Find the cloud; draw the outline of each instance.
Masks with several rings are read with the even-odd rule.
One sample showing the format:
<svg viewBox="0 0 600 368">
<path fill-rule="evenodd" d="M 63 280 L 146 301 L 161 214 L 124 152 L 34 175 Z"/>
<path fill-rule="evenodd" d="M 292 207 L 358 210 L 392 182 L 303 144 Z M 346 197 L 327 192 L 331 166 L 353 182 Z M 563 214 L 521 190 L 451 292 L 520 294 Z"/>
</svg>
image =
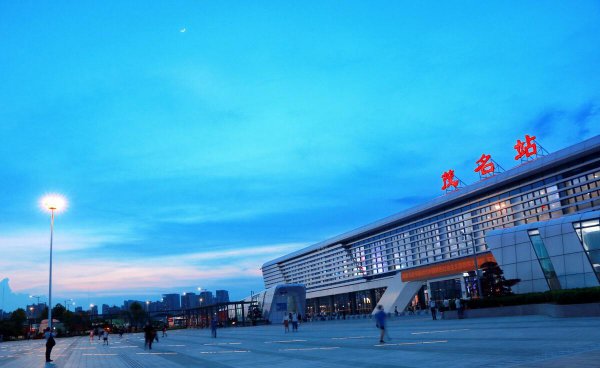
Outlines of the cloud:
<svg viewBox="0 0 600 368">
<path fill-rule="evenodd" d="M 28 294 L 18 293 L 13 292 L 10 287 L 8 278 L 5 278 L 0 281 L 0 293 L 2 299 L 0 301 L 0 308 L 4 311 L 10 311 L 14 310 L 18 308 L 25 308 L 26 304 L 31 303 L 31 299 L 30 299 Z"/>
<path fill-rule="evenodd" d="M 247 278 L 261 279 L 260 267 L 266 258 L 274 258 L 306 246 L 306 244 L 290 243 L 197 252 L 183 254 L 179 253 L 166 256 L 149 255 L 144 257 L 97 257 L 89 256 L 94 252 L 83 254 L 66 254 L 62 257 L 55 257 L 53 281 L 56 294 L 73 296 L 89 293 L 107 295 L 124 295 L 138 291 L 149 293 L 191 285 L 207 285 L 238 278 Z M 47 255 L 45 251 L 40 257 L 36 257 L 37 265 L 29 258 L 24 256 L 0 260 L 0 268 L 9 272 L 27 268 L 28 272 L 20 272 L 14 284 L 17 289 L 35 293 L 43 292 L 47 286 Z"/>
<path fill-rule="evenodd" d="M 549 107 L 541 111 L 529 124 L 531 130 L 539 137 L 559 137 L 567 140 L 571 142 L 576 142 L 588 138 L 592 131 L 591 127 L 600 124 L 599 114 L 600 109 L 594 101 L 587 101 L 576 107 L 565 108 L 561 107 Z"/>
</svg>

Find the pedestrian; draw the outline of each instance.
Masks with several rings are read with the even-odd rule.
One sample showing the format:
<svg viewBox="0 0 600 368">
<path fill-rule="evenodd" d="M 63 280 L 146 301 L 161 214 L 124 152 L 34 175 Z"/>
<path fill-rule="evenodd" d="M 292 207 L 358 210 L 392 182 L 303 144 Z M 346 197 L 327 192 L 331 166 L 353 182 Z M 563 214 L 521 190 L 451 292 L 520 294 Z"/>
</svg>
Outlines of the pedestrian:
<svg viewBox="0 0 600 368">
<path fill-rule="evenodd" d="M 151 322 L 147 322 L 145 327 L 144 328 L 145 346 L 145 350 L 147 346 L 151 351 L 152 348 L 152 344 L 154 340 L 153 332 L 154 330 L 150 323 Z"/>
<path fill-rule="evenodd" d="M 457 298 L 455 301 L 455 306 L 457 311 L 458 317 L 459 319 L 463 319 L 463 309 L 462 304 L 460 298 Z"/>
<path fill-rule="evenodd" d="M 166 323 L 163 327 L 162 332 L 162 336 L 163 338 L 167 336 L 167 332 L 166 332 L 167 330 Z"/>
<path fill-rule="evenodd" d="M 121 327 L 119 329 L 119 338 L 121 339 L 123 335 L 124 331 L 124 329 L 125 328 Z"/>
<path fill-rule="evenodd" d="M 94 335 L 94 331 L 95 330 L 91 329 L 89 335 L 90 343 L 94 342 L 93 341 Z"/>
<path fill-rule="evenodd" d="M 433 320 L 437 320 L 436 312 L 437 306 L 436 308 L 436 303 L 434 299 L 431 299 L 429 303 L 429 305 L 431 312 L 432 318 Z"/>
<path fill-rule="evenodd" d="M 46 362 L 52 362 L 51 356 L 51 352 L 53 348 L 56 344 L 53 334 L 48 326 L 45 330 L 44 337 L 46 340 L 46 345 L 45 358 Z"/>
<path fill-rule="evenodd" d="M 284 314 L 283 321 L 284 331 L 285 333 L 289 332 L 289 319 L 287 313 L 285 316 Z"/>
<path fill-rule="evenodd" d="M 448 299 L 444 299 L 443 302 L 442 319 L 445 319 L 445 312 L 449 311 L 450 310 L 450 306 L 449 301 Z"/>
<path fill-rule="evenodd" d="M 387 336 L 388 340 L 390 340 L 389 335 L 387 335 L 386 330 L 386 315 L 385 313 L 382 305 L 378 305 L 377 308 L 378 311 L 375 314 L 376 323 L 376 327 L 380 329 L 380 343 L 384 343 L 384 336 Z"/>
<path fill-rule="evenodd" d="M 217 337 L 217 325 L 216 316 L 213 316 L 213 319 L 212 317 L 210 322 L 211 334 L 214 339 L 215 338 Z"/>
<path fill-rule="evenodd" d="M 395 306 L 394 313 L 397 318 L 399 314 L 397 307 L 398 306 Z"/>
<path fill-rule="evenodd" d="M 293 332 L 297 332 L 298 330 L 298 316 L 296 312 L 292 313 L 292 330 Z"/>
<path fill-rule="evenodd" d="M 108 340 L 108 336 L 109 334 L 108 329 L 105 329 L 103 332 L 102 336 L 103 340 L 103 345 L 107 345 L 108 347 L 109 343 Z"/>
</svg>

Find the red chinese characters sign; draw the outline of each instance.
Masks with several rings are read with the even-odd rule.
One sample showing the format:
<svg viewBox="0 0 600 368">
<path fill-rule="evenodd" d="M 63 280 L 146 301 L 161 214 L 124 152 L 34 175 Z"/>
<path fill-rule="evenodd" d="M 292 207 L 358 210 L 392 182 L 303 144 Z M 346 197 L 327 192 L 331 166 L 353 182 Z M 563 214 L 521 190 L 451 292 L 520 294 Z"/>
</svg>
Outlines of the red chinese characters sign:
<svg viewBox="0 0 600 368">
<path fill-rule="evenodd" d="M 449 171 L 443 173 L 441 177 L 443 181 L 443 185 L 441 189 L 445 190 L 452 186 L 452 187 L 456 188 L 458 186 L 459 182 L 459 181 L 454 178 L 454 170 L 447 170 Z"/>
<path fill-rule="evenodd" d="M 482 155 L 479 160 L 476 161 L 477 166 L 478 165 L 474 171 L 479 173 L 480 175 L 484 175 L 495 172 L 495 166 L 493 161 L 490 161 L 491 157 L 491 155 L 482 154 Z"/>
<path fill-rule="evenodd" d="M 533 156 L 536 157 L 547 153 L 543 147 L 536 142 L 536 136 L 526 134 L 524 142 L 518 139 L 514 147 L 517 153 L 515 160 L 521 159 L 522 161 Z M 481 179 L 486 175 L 492 175 L 504 171 L 501 165 L 494 161 L 489 154 L 484 153 L 476 162 L 475 172 L 479 173 Z M 455 176 L 454 170 L 448 170 L 441 175 L 441 179 L 443 180 L 442 190 L 458 189 L 459 184 L 466 185 L 460 179 Z"/>
<path fill-rule="evenodd" d="M 525 135 L 525 143 L 518 139 L 514 147 L 518 154 L 515 156 L 515 160 L 519 160 L 524 156 L 527 158 L 537 154 L 537 144 L 533 141 L 537 138 L 534 136 Z"/>
</svg>

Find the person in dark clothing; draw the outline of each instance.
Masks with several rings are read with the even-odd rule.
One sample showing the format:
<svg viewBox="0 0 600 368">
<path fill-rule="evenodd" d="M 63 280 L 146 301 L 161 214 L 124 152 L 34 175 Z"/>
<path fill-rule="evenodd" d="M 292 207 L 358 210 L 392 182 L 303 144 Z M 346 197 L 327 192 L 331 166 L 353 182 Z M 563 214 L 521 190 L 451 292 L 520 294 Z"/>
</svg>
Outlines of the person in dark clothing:
<svg viewBox="0 0 600 368">
<path fill-rule="evenodd" d="M 156 333 L 149 321 L 144 328 L 145 345 L 145 349 L 147 346 L 151 351 L 152 347 L 152 344 Z"/>
<path fill-rule="evenodd" d="M 46 347 L 45 356 L 46 362 L 50 362 L 54 361 L 49 357 L 51 356 L 51 352 L 56 343 L 54 339 L 53 334 L 50 330 L 51 329 L 47 327 L 45 330 L 44 337 L 46 340 Z"/>
<path fill-rule="evenodd" d="M 216 317 L 212 317 L 214 318 L 211 318 L 210 325 L 212 337 L 215 338 L 217 337 L 217 322 Z"/>
</svg>

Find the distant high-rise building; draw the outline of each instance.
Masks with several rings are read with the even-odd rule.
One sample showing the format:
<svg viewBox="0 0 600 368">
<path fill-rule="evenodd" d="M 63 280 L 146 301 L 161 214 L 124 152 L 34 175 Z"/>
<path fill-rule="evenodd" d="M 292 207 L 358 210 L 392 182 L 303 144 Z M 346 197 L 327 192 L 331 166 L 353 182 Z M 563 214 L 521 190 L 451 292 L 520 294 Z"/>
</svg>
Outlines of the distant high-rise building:
<svg viewBox="0 0 600 368">
<path fill-rule="evenodd" d="M 168 309 L 165 307 L 165 303 L 161 301 L 157 301 L 153 302 L 149 302 L 145 304 L 147 306 L 145 307 L 148 312 L 158 312 Z"/>
<path fill-rule="evenodd" d="M 90 308 L 90 315 L 95 316 L 99 315 L 98 314 L 98 306 L 96 305 L 91 305 Z"/>
<path fill-rule="evenodd" d="M 30 318 L 40 318 L 42 313 L 43 313 L 47 306 L 43 303 L 38 303 L 40 304 L 35 304 L 27 305 L 26 308 L 26 315 Z"/>
<path fill-rule="evenodd" d="M 195 308 L 199 306 L 199 296 L 192 292 L 188 292 L 181 295 L 181 308 L 184 309 Z"/>
<path fill-rule="evenodd" d="M 112 307 L 106 304 L 103 304 L 102 307 L 102 311 L 101 311 L 103 315 L 115 315 L 120 314 L 121 310 L 121 308 L 113 305 Z"/>
<path fill-rule="evenodd" d="M 83 308 L 80 306 L 79 306 L 75 308 L 75 312 L 78 313 L 79 313 L 83 312 Z"/>
<path fill-rule="evenodd" d="M 228 303 L 229 301 L 229 295 L 227 290 L 216 290 L 216 303 Z"/>
<path fill-rule="evenodd" d="M 139 303 L 142 307 L 144 310 L 144 303 L 146 302 L 135 300 L 125 300 L 122 308 L 123 310 L 128 311 L 130 310 L 131 304 L 135 303 Z"/>
<path fill-rule="evenodd" d="M 180 299 L 180 295 L 178 294 L 163 294 L 163 302 L 165 305 L 165 309 L 168 310 L 178 310 L 181 308 Z"/>
<path fill-rule="evenodd" d="M 199 295 L 200 306 L 205 306 L 214 304 L 214 300 L 213 295 L 211 291 L 201 291 Z"/>
</svg>

